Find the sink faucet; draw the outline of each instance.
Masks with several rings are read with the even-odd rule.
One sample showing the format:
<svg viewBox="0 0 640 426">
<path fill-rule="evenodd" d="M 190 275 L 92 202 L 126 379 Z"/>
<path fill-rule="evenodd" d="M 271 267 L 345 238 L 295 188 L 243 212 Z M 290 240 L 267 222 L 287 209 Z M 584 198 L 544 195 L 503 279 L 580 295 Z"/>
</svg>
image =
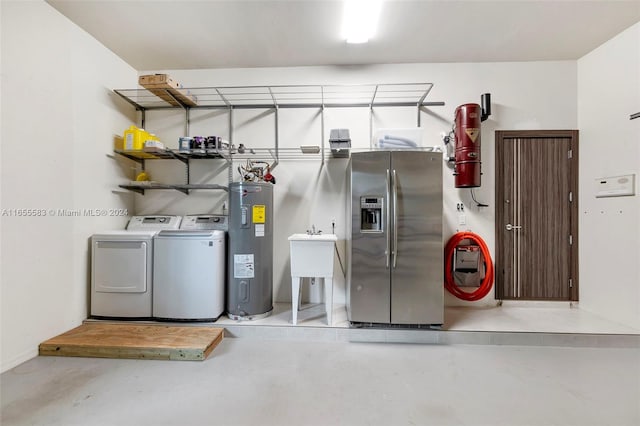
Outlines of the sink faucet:
<svg viewBox="0 0 640 426">
<path fill-rule="evenodd" d="M 312 225 L 312 229 L 306 231 L 307 235 L 318 235 L 322 233 L 322 231 L 320 230 L 316 231 L 315 225 Z"/>
</svg>

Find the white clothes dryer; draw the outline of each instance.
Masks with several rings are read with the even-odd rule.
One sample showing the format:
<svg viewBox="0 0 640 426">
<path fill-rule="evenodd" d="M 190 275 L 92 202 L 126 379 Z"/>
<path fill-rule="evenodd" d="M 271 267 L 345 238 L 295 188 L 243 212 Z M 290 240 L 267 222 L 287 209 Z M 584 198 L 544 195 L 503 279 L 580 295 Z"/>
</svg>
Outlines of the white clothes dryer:
<svg viewBox="0 0 640 426">
<path fill-rule="evenodd" d="M 155 216 L 133 216 L 128 224 L 126 230 L 105 232 L 92 235 L 91 240 L 91 286 L 90 315 L 95 318 L 138 319 L 150 319 L 152 315 L 153 237 L 162 229 L 178 229 L 181 222 L 181 216 Z"/>
</svg>

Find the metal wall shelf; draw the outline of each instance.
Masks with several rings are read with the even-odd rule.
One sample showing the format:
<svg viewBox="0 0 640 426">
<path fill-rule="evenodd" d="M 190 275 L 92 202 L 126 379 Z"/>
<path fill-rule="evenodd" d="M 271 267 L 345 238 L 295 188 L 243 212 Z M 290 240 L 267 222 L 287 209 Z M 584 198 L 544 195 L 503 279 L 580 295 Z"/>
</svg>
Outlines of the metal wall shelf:
<svg viewBox="0 0 640 426">
<path fill-rule="evenodd" d="M 164 185 L 150 188 L 137 185 L 121 185 L 121 187 L 143 193 L 145 189 L 177 189 L 187 193 L 192 189 L 200 189 L 191 187 L 189 180 L 189 160 L 197 158 L 221 158 L 228 162 L 229 184 L 233 181 L 233 160 L 258 159 L 260 155 L 272 162 L 271 169 L 275 169 L 283 153 L 283 159 L 310 159 L 309 155 L 302 154 L 296 149 L 279 148 L 279 110 L 283 108 L 315 108 L 320 110 L 321 124 L 319 158 L 324 163 L 328 152 L 325 147 L 324 112 L 326 108 L 367 108 L 369 112 L 369 141 L 373 138 L 374 107 L 416 107 L 417 128 L 421 126 L 421 111 L 431 106 L 444 106 L 445 102 L 432 102 L 426 100 L 434 85 L 433 83 L 400 83 L 395 84 L 331 85 L 276 85 L 260 86 L 200 87 L 182 88 L 197 98 L 197 105 L 186 105 L 167 91 L 166 99 L 175 99 L 173 105 L 145 88 L 131 89 L 117 89 L 113 91 L 141 112 L 141 127 L 145 127 L 146 111 L 153 110 L 180 109 L 184 110 L 184 135 L 190 135 L 190 111 L 201 109 L 222 109 L 228 111 L 228 125 L 229 145 L 233 147 L 234 117 L 233 111 L 243 109 L 266 109 L 274 112 L 274 147 L 266 149 L 251 149 L 247 147 L 245 152 L 239 152 L 234 149 L 216 152 L 188 152 L 169 150 L 162 152 L 141 152 L 134 154 L 130 151 L 115 151 L 119 154 L 138 162 L 144 167 L 144 161 L 148 159 L 175 159 L 181 161 L 186 165 L 187 185 Z"/>
<path fill-rule="evenodd" d="M 190 160 L 195 159 L 216 159 L 225 158 L 216 150 L 209 150 L 205 152 L 198 150 L 187 152 L 167 149 L 152 152 L 144 151 L 133 151 L 115 150 L 114 152 L 118 154 L 141 164 L 143 171 L 145 168 L 145 161 L 150 160 L 178 160 L 184 163 L 186 167 L 186 184 L 166 184 L 155 182 L 142 181 L 119 185 L 119 187 L 139 193 L 144 195 L 146 190 L 177 190 L 186 194 L 189 194 L 191 190 L 207 189 L 210 190 L 221 190 L 228 191 L 228 187 L 223 185 L 213 184 L 194 184 L 190 183 Z"/>
<path fill-rule="evenodd" d="M 197 105 L 190 106 L 180 102 L 180 106 L 185 109 L 207 109 L 224 108 L 243 109 L 295 108 L 368 107 L 391 107 L 406 106 L 410 107 L 441 106 L 445 102 L 427 102 L 426 98 L 433 87 L 433 83 L 401 83 L 397 84 L 335 85 L 282 85 L 260 86 L 204 87 L 184 88 L 197 98 Z M 139 110 L 168 109 L 180 108 L 162 99 L 147 89 L 116 89 L 115 92 Z"/>
<path fill-rule="evenodd" d="M 132 182 L 129 184 L 121 184 L 119 187 L 139 193 L 144 195 L 146 190 L 177 190 L 186 194 L 189 194 L 191 190 L 198 190 L 202 189 L 207 190 L 221 190 L 228 191 L 228 187 L 226 186 L 214 184 L 165 184 L 153 182 Z"/>
<path fill-rule="evenodd" d="M 164 159 L 175 159 L 186 163 L 191 159 L 201 159 L 224 158 L 229 155 L 220 150 L 198 150 L 184 151 L 169 149 L 165 149 L 163 150 L 148 151 L 140 150 L 133 150 L 129 151 L 125 150 L 115 150 L 116 153 L 142 164 L 145 160 Z"/>
</svg>

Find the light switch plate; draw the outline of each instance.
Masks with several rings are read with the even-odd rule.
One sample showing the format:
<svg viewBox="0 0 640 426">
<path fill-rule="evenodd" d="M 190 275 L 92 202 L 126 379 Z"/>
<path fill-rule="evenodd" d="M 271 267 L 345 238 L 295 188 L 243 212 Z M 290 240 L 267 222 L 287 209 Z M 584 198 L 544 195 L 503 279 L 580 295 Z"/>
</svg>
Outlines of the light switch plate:
<svg viewBox="0 0 640 426">
<path fill-rule="evenodd" d="M 616 176 L 599 178 L 595 180 L 596 190 L 595 198 L 613 197 L 626 196 L 635 196 L 635 174 L 630 174 L 628 175 Z"/>
</svg>

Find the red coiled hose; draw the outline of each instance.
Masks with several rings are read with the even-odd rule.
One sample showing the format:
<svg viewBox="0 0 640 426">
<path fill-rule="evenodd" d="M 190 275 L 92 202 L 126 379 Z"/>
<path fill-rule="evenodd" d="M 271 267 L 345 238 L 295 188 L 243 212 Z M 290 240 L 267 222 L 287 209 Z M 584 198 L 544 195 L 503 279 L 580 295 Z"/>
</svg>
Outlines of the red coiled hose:
<svg viewBox="0 0 640 426">
<path fill-rule="evenodd" d="M 492 286 L 494 278 L 494 268 L 489 250 L 485 242 L 477 234 L 470 232 L 459 232 L 451 237 L 446 244 L 444 258 L 445 256 L 445 288 L 452 294 L 460 299 L 468 301 L 476 301 L 481 299 L 488 294 Z M 486 268 L 485 276 L 480 286 L 474 291 L 470 293 L 461 290 L 456 284 L 452 274 L 452 262 L 455 249 L 460 242 L 467 239 L 476 242 L 480 248 Z"/>
</svg>

